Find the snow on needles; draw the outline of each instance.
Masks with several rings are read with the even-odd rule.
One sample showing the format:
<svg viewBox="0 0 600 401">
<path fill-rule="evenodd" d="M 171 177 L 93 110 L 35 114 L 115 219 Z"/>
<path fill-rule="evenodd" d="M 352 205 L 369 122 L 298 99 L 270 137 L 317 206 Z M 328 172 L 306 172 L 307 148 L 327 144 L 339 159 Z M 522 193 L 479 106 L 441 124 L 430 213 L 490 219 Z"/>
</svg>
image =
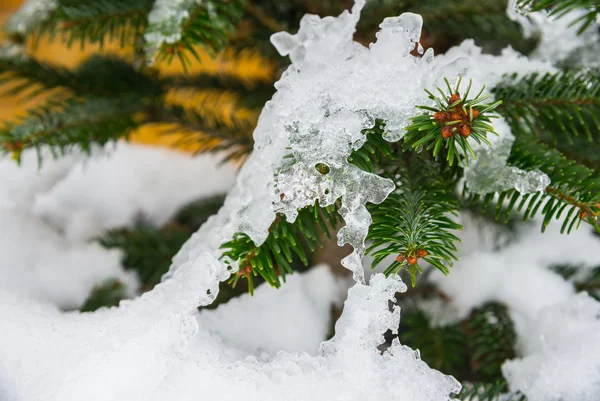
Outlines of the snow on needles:
<svg viewBox="0 0 600 401">
<path fill-rule="evenodd" d="M 418 104 L 428 103 L 424 90 L 439 85 L 444 77 L 455 81 L 460 74 L 473 79 L 474 88 L 495 84 L 504 73 L 552 70 L 549 64 L 533 62 L 509 50 L 498 57 L 484 55 L 471 41 L 436 59 L 429 49 L 420 58 L 409 54 L 420 38 L 422 18 L 410 13 L 384 20 L 376 42 L 367 48 L 351 40 L 364 0 L 336 18 L 305 15 L 297 35 L 275 34 L 272 41 L 281 53 L 290 55 L 292 64 L 277 84 L 278 91 L 264 109 L 254 134 L 255 148 L 219 213 L 211 218 L 182 248 L 164 282 L 139 298 L 116 307 L 86 314 L 62 314 L 54 309 L 7 293 L 0 295 L 0 318 L 10 329 L 0 331 L 0 342 L 11 345 L 0 349 L 0 391 L 11 400 L 192 400 L 201 392 L 204 398 L 224 400 L 378 400 L 445 401 L 460 388 L 454 379 L 429 368 L 415 352 L 395 341 L 385 352 L 379 351 L 386 330 L 397 331 L 400 314 L 399 307 L 389 308 L 397 293 L 407 289 L 398 278 L 374 275 L 367 286 L 361 264 L 364 242 L 371 220 L 364 204 L 381 202 L 395 188 L 392 182 L 350 166 L 346 158 L 365 141 L 360 129 L 372 127 L 377 118 L 386 121 L 386 139 L 397 142 Z M 343 196 L 341 212 L 347 224 L 339 233 L 339 242 L 352 244 L 354 251 L 343 263 L 352 271 L 357 282 L 349 291 L 342 317 L 337 321 L 335 338 L 322 344 L 317 355 L 281 352 L 273 356 L 250 357 L 235 348 L 225 332 L 219 336 L 218 325 L 198 317 L 196 306 L 210 304 L 217 295 L 219 282 L 226 280 L 235 269 L 219 260 L 219 246 L 239 231 L 248 234 L 258 245 L 266 239 L 269 227 L 279 211 L 293 221 L 298 209 L 319 200 L 322 207 Z M 321 175 L 314 167 L 318 162 L 330 166 L 329 174 Z M 290 151 L 296 163 L 284 163 Z M 501 134 L 507 137 L 512 134 L 505 129 Z"/>
</svg>

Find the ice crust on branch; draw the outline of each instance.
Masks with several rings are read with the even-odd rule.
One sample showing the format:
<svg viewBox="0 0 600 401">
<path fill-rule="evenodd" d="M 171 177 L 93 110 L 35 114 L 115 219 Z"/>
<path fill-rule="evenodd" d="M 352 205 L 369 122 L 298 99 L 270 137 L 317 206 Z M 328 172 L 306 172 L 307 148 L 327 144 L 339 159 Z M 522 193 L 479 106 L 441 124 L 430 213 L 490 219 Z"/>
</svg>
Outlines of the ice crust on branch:
<svg viewBox="0 0 600 401">
<path fill-rule="evenodd" d="M 26 0 L 24 4 L 20 7 L 16 13 L 12 15 L 6 23 L 4 27 L 5 30 L 10 33 L 23 35 L 31 32 L 38 26 L 46 21 L 59 4 L 57 0 Z"/>
<path fill-rule="evenodd" d="M 477 157 L 470 165 L 465 168 L 464 176 L 469 191 L 473 193 L 485 194 L 495 192 L 502 192 L 514 188 L 522 194 L 528 194 L 545 190 L 550 183 L 549 177 L 544 173 L 538 170 L 526 171 L 513 166 L 507 166 L 507 161 L 515 138 L 512 134 L 508 125 L 503 119 L 494 123 L 495 129 L 499 136 L 489 138 L 492 143 L 491 147 L 474 144 Z"/>
</svg>

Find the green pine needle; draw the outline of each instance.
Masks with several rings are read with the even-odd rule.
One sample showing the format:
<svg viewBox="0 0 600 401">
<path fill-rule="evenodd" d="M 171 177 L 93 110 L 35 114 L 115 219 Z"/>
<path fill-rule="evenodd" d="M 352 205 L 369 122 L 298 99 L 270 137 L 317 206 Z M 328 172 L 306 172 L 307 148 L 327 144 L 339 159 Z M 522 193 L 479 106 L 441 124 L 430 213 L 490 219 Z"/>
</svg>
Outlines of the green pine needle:
<svg viewBox="0 0 600 401">
<path fill-rule="evenodd" d="M 473 98 L 468 98 L 472 83 L 471 80 L 465 92 L 461 97 L 459 92 L 462 76 L 453 90 L 446 78 L 447 91 L 437 88 L 440 96 L 426 90 L 429 96 L 435 103 L 436 107 L 424 106 L 417 106 L 423 113 L 411 119 L 411 125 L 407 127 L 404 139 L 405 146 L 413 149 L 418 152 L 424 149 L 430 150 L 437 161 L 443 153 L 449 165 L 460 164 L 461 159 L 468 166 L 470 157 L 475 158 L 475 154 L 469 142 L 471 139 L 480 144 L 491 145 L 487 138 L 488 133 L 496 134 L 491 125 L 491 119 L 497 117 L 493 112 L 503 102 L 485 103 L 489 96 L 482 96 L 483 89 Z"/>
</svg>

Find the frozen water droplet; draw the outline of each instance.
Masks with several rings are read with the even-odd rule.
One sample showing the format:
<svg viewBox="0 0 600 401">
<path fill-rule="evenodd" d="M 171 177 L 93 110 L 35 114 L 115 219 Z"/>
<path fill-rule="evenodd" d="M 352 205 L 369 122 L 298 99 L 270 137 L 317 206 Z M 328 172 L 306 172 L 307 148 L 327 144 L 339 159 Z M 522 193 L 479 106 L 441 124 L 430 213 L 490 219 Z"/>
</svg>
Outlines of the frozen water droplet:
<svg viewBox="0 0 600 401">
<path fill-rule="evenodd" d="M 416 153 L 421 153 L 423 151 L 423 147 L 424 146 L 420 145 L 416 147 L 415 150 Z"/>
<path fill-rule="evenodd" d="M 417 50 L 419 54 L 423 54 L 424 53 L 424 49 L 421 43 L 419 42 L 417 45 Z"/>
</svg>

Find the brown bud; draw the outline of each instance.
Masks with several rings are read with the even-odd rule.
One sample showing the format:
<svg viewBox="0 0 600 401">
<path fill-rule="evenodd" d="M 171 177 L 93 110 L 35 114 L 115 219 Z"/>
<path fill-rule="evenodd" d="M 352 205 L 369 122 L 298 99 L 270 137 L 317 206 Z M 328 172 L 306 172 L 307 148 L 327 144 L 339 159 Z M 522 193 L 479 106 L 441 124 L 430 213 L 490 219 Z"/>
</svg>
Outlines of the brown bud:
<svg viewBox="0 0 600 401">
<path fill-rule="evenodd" d="M 455 134 L 452 126 L 444 126 L 441 131 L 441 136 L 446 139 L 451 138 Z"/>
<path fill-rule="evenodd" d="M 579 215 L 581 219 L 584 219 L 588 217 L 588 211 L 584 209 L 581 209 Z"/>
<path fill-rule="evenodd" d="M 456 94 L 452 94 L 450 98 L 448 100 L 449 104 L 451 104 L 455 103 L 455 102 L 460 100 L 460 97 L 458 93 L 454 93 Z"/>
<path fill-rule="evenodd" d="M 417 251 L 418 256 L 421 258 L 423 258 L 427 256 L 427 252 L 423 249 L 421 249 Z"/>
<path fill-rule="evenodd" d="M 463 113 L 461 112 L 452 112 L 450 115 L 450 121 L 459 121 L 463 119 Z"/>
<path fill-rule="evenodd" d="M 403 262 L 405 258 L 403 254 L 399 254 L 396 258 L 396 261 L 400 263 L 402 263 Z"/>
<path fill-rule="evenodd" d="M 435 121 L 441 124 L 448 121 L 448 113 L 439 111 L 434 114 L 434 117 Z"/>
<path fill-rule="evenodd" d="M 472 118 L 475 119 L 479 116 L 480 113 L 479 112 L 477 109 L 472 109 Z"/>
<path fill-rule="evenodd" d="M 465 138 L 470 136 L 471 132 L 471 128 L 466 124 L 462 124 L 459 128 L 459 134 Z"/>
<path fill-rule="evenodd" d="M 408 263 L 411 265 L 415 265 L 417 262 L 417 258 L 413 256 L 409 256 L 411 257 L 408 257 Z"/>
</svg>

